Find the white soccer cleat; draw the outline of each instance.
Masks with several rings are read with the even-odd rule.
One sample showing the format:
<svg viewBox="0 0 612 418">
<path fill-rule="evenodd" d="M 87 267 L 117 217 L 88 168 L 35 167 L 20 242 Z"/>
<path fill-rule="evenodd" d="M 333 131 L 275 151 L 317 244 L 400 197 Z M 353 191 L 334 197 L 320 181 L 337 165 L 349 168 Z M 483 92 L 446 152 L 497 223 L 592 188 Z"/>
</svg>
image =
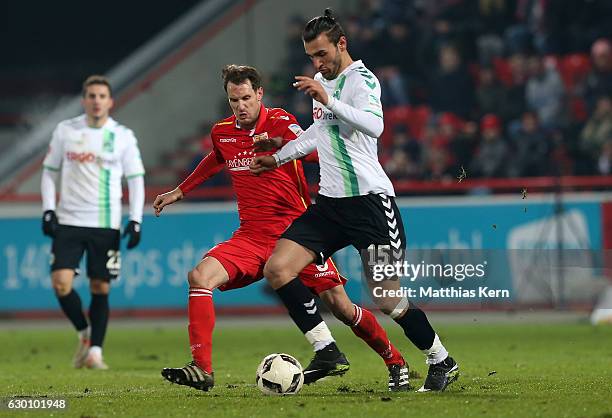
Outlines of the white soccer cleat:
<svg viewBox="0 0 612 418">
<path fill-rule="evenodd" d="M 89 369 L 102 370 L 106 370 L 110 367 L 104 362 L 101 354 L 90 351 L 87 355 L 85 359 L 84 365 Z"/>
<path fill-rule="evenodd" d="M 90 339 L 87 337 L 81 337 L 79 341 L 76 352 L 73 357 L 73 366 L 78 369 L 82 368 L 85 364 L 86 359 L 88 355 L 88 353 L 90 346 Z"/>
</svg>

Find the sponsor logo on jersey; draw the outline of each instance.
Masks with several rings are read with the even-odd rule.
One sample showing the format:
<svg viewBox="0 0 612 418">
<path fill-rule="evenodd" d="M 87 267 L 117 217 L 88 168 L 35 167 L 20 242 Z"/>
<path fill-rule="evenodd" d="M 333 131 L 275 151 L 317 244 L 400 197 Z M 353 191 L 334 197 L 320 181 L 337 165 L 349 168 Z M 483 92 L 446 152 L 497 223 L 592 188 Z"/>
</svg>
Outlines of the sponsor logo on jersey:
<svg viewBox="0 0 612 418">
<path fill-rule="evenodd" d="M 68 151 L 66 154 L 66 158 L 70 161 L 80 163 L 93 163 L 97 161 L 97 156 L 94 154 L 90 152 L 78 152 Z"/>
<path fill-rule="evenodd" d="M 297 136 L 300 136 L 303 132 L 303 131 L 299 125 L 295 124 L 292 124 L 288 126 L 288 129 Z"/>
<path fill-rule="evenodd" d="M 254 157 L 254 151 L 244 151 L 239 153 L 232 159 L 226 161 L 228 169 L 231 171 L 241 171 L 248 170 L 249 166 L 252 162 Z"/>
<path fill-rule="evenodd" d="M 221 138 L 220 137 L 219 142 L 224 143 L 236 143 L 237 141 L 237 139 L 235 138 Z"/>
<path fill-rule="evenodd" d="M 315 107 L 313 110 L 313 119 L 316 120 L 337 120 L 337 117 L 331 112 L 320 107 Z"/>
</svg>

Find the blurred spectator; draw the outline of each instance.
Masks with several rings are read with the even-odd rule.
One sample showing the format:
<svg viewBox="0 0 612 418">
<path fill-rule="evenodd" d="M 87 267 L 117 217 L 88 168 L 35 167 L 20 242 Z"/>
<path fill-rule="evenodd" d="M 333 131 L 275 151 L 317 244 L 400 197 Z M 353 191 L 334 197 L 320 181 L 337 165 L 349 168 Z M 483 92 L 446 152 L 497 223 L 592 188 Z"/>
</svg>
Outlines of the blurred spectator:
<svg viewBox="0 0 612 418">
<path fill-rule="evenodd" d="M 395 149 L 392 153 L 390 158 L 386 163 L 384 167 L 386 172 L 392 180 L 414 179 L 420 177 L 421 170 L 420 168 L 420 164 L 411 157 L 410 154 L 401 149 Z"/>
<path fill-rule="evenodd" d="M 504 103 L 504 110 L 502 114 L 503 119 L 508 122 L 517 119 L 527 110 L 526 101 L 526 92 L 527 68 L 525 56 L 521 54 L 513 54 L 509 60 L 512 73 L 512 84 L 506 91 L 506 99 Z"/>
<path fill-rule="evenodd" d="M 526 100 L 529 110 L 536 112 L 540 122 L 543 127 L 548 128 L 558 127 L 562 121 L 564 106 L 564 86 L 557 70 L 553 67 L 546 68 L 542 57 L 534 55 L 529 58 L 528 63 L 529 77 L 526 87 Z"/>
<path fill-rule="evenodd" d="M 408 154 L 411 160 L 415 162 L 419 165 L 421 165 L 422 153 L 421 144 L 415 139 L 410 137 L 405 125 L 398 125 L 394 127 L 394 131 L 392 141 L 392 151 L 396 150 L 400 150 Z"/>
<path fill-rule="evenodd" d="M 595 111 L 591 117 L 587 122 L 580 135 L 580 147 L 584 154 L 588 158 L 593 162 L 600 156 L 602 148 L 605 142 L 612 138 L 612 99 L 608 96 L 604 96 L 597 100 Z"/>
<path fill-rule="evenodd" d="M 592 113 L 596 102 L 600 96 L 612 96 L 612 45 L 608 39 L 599 39 L 592 45 L 591 54 L 593 65 L 592 69 L 587 78 L 585 84 L 585 98 L 589 113 Z"/>
<path fill-rule="evenodd" d="M 416 80 L 418 72 L 417 67 L 418 58 L 415 52 L 414 43 L 410 29 L 407 23 L 401 20 L 393 20 L 386 29 L 379 41 L 383 41 L 384 45 L 379 45 L 386 51 L 380 57 L 375 70 L 381 84 L 382 94 L 381 94 L 383 105 L 390 106 L 401 106 L 409 104 L 408 85 L 411 80 Z"/>
<path fill-rule="evenodd" d="M 457 134 L 449 145 L 450 152 L 453 157 L 453 164 L 451 170 L 456 175 L 461 172 L 461 167 L 467 170 L 470 166 L 478 141 L 478 126 L 476 122 L 468 121 L 469 122 L 463 123 L 458 134 Z"/>
<path fill-rule="evenodd" d="M 605 175 L 612 175 L 612 136 L 603 144 L 597 163 L 597 170 L 598 174 Z"/>
<path fill-rule="evenodd" d="M 506 144 L 501 134 L 501 121 L 496 115 L 488 114 L 483 117 L 481 121 L 481 133 L 482 141 L 471 164 L 468 172 L 468 176 L 477 177 L 500 177 L 505 175 L 506 171 L 506 161 L 508 157 Z"/>
<path fill-rule="evenodd" d="M 473 109 L 474 97 L 472 80 L 466 68 L 462 63 L 458 50 L 454 46 L 446 45 L 440 49 L 439 56 L 439 63 L 440 67 L 430 82 L 430 102 L 434 112 L 451 112 L 463 118 L 467 118 Z"/>
<path fill-rule="evenodd" d="M 539 125 L 537 114 L 534 112 L 525 112 L 521 119 L 521 126 L 519 130 L 511 139 L 511 147 L 512 155 L 511 162 L 508 168 L 508 173 L 511 177 L 534 176 L 539 176 L 548 174 L 548 158 L 549 148 L 548 139 L 546 135 Z"/>
<path fill-rule="evenodd" d="M 306 22 L 302 17 L 298 15 L 291 16 L 287 23 L 286 32 L 286 51 L 287 55 L 286 59 L 287 71 L 292 80 L 294 75 L 298 75 L 305 64 L 309 63 L 308 57 L 304 53 L 302 37 L 302 31 Z"/>
<path fill-rule="evenodd" d="M 496 77 L 495 73 L 492 67 L 486 66 L 480 67 L 479 76 L 479 85 L 476 92 L 476 97 L 479 113 L 481 115 L 490 113 L 502 115 L 505 108 L 505 99 L 506 95 L 504 87 Z"/>
</svg>

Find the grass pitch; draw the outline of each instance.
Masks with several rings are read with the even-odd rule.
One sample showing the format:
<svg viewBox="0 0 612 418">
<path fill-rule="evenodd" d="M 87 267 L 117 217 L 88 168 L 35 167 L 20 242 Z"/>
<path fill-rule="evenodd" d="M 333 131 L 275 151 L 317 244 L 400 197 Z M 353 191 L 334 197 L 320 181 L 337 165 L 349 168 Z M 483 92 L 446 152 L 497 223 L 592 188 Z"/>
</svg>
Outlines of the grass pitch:
<svg viewBox="0 0 612 418">
<path fill-rule="evenodd" d="M 460 364 L 462 376 L 444 393 L 410 393 L 392 394 L 386 391 L 387 375 L 383 362 L 344 326 L 334 326 L 332 331 L 351 363 L 351 370 L 343 377 L 332 378 L 304 388 L 298 395 L 291 397 L 268 397 L 261 394 L 254 383 L 256 366 L 264 356 L 273 352 L 287 352 L 297 357 L 305 367 L 313 353 L 301 334 L 292 325 L 218 326 L 215 332 L 214 360 L 216 385 L 212 392 L 206 393 L 164 382 L 159 371 L 164 366 L 178 367 L 190 359 L 186 326 L 114 327 L 111 321 L 105 349 L 105 359 L 112 369 L 107 371 L 74 370 L 69 366 L 77 338 L 67 324 L 65 329 L 12 329 L 0 331 L 0 398 L 4 400 L 14 396 L 41 396 L 67 398 L 69 403 L 66 411 L 29 412 L 0 410 L 2 416 L 38 416 L 42 415 L 89 417 L 125 416 L 130 417 L 289 417 L 469 417 L 612 417 L 612 327 L 592 327 L 585 324 L 443 324 L 436 326 L 446 345 Z M 421 386 L 427 369 L 422 356 L 405 338 L 396 325 L 385 323 L 390 336 L 421 378 L 413 378 L 411 384 Z"/>
</svg>

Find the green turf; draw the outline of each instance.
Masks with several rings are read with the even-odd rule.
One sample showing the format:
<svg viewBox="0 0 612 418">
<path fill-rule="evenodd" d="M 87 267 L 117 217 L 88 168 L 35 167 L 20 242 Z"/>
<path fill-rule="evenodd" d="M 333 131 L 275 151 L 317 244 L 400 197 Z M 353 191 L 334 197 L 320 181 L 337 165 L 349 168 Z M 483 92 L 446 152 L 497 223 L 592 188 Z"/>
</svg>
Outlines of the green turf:
<svg viewBox="0 0 612 418">
<path fill-rule="evenodd" d="M 206 393 L 167 383 L 158 374 L 163 366 L 181 366 L 189 357 L 186 331 L 183 327 L 139 328 L 109 328 L 104 356 L 111 367 L 109 371 L 72 370 L 69 366 L 76 338 L 70 330 L 5 330 L 0 332 L 0 399 L 18 395 L 64 397 L 69 398 L 69 409 L 64 412 L 54 412 L 54 416 L 130 416 L 233 417 L 255 416 L 314 417 L 363 416 L 444 417 L 612 417 L 612 329 L 608 327 L 592 327 L 585 324 L 497 325 L 470 324 L 438 326 L 444 341 L 461 365 L 461 378 L 444 393 L 414 393 L 390 394 L 386 392 L 387 374 L 382 361 L 345 327 L 332 327 L 335 336 L 351 362 L 351 369 L 345 377 L 329 379 L 303 389 L 299 395 L 285 398 L 262 396 L 254 384 L 255 368 L 265 355 L 274 352 L 288 352 L 307 364 L 311 353 L 302 336 L 292 327 L 218 327 L 215 333 L 215 350 L 216 386 L 212 392 Z M 395 325 L 384 324 L 414 369 L 423 377 L 427 369 L 421 354 L 409 344 Z M 12 411 L 10 416 L 26 416 L 30 414 Z M 412 379 L 413 385 L 420 385 L 423 379 Z"/>
</svg>

